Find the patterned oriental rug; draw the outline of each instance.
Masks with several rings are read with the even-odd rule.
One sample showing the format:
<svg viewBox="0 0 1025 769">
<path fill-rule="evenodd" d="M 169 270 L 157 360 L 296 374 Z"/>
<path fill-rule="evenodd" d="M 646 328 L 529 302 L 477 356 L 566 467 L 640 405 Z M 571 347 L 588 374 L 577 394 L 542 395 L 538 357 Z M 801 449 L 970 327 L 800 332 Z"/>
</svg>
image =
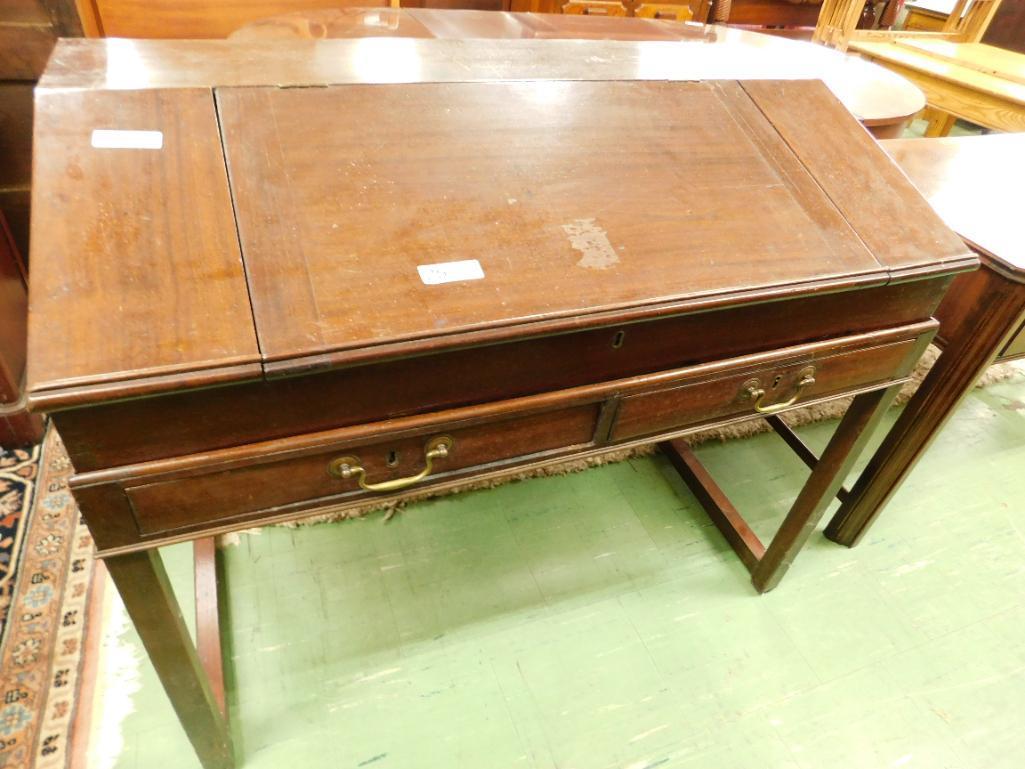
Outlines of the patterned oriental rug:
<svg viewBox="0 0 1025 769">
<path fill-rule="evenodd" d="M 0 697 L 0 768 L 5 769 L 49 769 L 68 765 L 71 723 L 74 715 L 87 603 L 93 570 L 92 541 L 66 486 L 72 469 L 57 434 L 50 429 L 41 445 L 28 450 L 0 451 Z"/>
</svg>

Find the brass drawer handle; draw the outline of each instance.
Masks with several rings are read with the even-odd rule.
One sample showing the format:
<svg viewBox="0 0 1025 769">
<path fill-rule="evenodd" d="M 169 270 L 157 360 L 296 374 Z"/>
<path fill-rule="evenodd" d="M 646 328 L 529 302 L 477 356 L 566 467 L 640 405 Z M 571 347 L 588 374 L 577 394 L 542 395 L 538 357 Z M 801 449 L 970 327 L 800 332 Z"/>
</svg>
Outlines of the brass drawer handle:
<svg viewBox="0 0 1025 769">
<path fill-rule="evenodd" d="M 773 414 L 783 410 L 795 404 L 800 397 L 804 388 L 816 382 L 814 376 L 815 370 L 814 366 L 807 366 L 798 373 L 800 378 L 792 395 L 788 400 L 766 406 L 762 402 L 768 393 L 760 385 L 759 379 L 755 378 L 748 380 L 742 386 L 746 396 L 754 400 L 754 409 L 760 414 Z"/>
<path fill-rule="evenodd" d="M 376 483 L 367 483 L 366 478 L 366 471 L 361 465 L 358 456 L 345 456 L 332 460 L 328 468 L 330 474 L 342 479 L 356 478 L 359 485 L 362 489 L 373 492 L 383 492 L 396 491 L 407 488 L 423 480 L 432 472 L 434 460 L 446 458 L 454 444 L 453 439 L 447 436 L 440 436 L 430 440 L 425 447 L 425 468 L 415 475 Z"/>
</svg>

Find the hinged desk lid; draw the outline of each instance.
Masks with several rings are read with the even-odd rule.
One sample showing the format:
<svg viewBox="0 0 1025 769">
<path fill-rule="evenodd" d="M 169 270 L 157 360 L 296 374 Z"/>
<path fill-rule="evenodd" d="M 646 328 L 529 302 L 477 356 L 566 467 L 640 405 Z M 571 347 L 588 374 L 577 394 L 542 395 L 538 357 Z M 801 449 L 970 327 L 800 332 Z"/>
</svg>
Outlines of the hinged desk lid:
<svg viewBox="0 0 1025 769">
<path fill-rule="evenodd" d="M 960 271 L 976 261 L 823 84 L 815 81 L 701 81 L 705 59 L 666 43 L 603 41 L 326 41 L 255 48 L 219 41 L 61 41 L 36 92 L 28 386 L 33 402 L 51 408 L 258 378 L 272 374 L 631 320 L 635 318 Z M 401 55 L 394 68 L 378 66 L 386 55 Z"/>
<path fill-rule="evenodd" d="M 350 360 L 380 349 L 411 350 L 479 332 L 493 335 L 514 324 L 578 322 L 610 311 L 655 304 L 771 295 L 816 283 L 889 279 L 889 263 L 909 255 L 935 257 L 935 243 L 878 239 L 875 255 L 855 228 L 862 213 L 856 201 L 831 200 L 835 179 L 816 180 L 801 156 L 845 165 L 830 171 L 837 178 L 864 159 L 821 159 L 821 147 L 789 145 L 771 120 L 778 104 L 757 105 L 759 86 L 770 98 L 783 84 L 534 81 L 341 86 L 321 88 L 219 88 L 216 95 L 239 232 L 261 350 L 271 369 Z M 787 83 L 788 110 L 828 132 L 823 141 L 870 140 L 818 82 Z M 889 163 L 872 146 L 868 166 L 882 189 Z"/>
</svg>

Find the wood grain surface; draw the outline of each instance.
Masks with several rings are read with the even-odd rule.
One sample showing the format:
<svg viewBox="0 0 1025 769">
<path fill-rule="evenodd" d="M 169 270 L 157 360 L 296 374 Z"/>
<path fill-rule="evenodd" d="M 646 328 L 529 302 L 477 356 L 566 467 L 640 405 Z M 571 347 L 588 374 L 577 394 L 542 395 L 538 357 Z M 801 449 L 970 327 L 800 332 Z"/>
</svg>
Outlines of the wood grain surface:
<svg viewBox="0 0 1025 769">
<path fill-rule="evenodd" d="M 29 390 L 39 391 L 86 382 L 95 383 L 257 363 L 258 357 L 211 92 L 194 90 L 42 94 L 37 101 L 32 248 L 34 267 L 30 290 Z M 146 130 L 162 132 L 162 149 L 99 149 L 91 145 L 93 129 Z"/>
<path fill-rule="evenodd" d="M 387 88 L 356 86 L 315 89 L 219 89 L 217 94 L 229 171 L 261 349 L 266 360 L 280 360 L 506 325 L 570 316 L 576 318 L 645 303 L 668 302 L 867 274 L 888 275 L 757 109 L 727 85 L 602 82 L 395 85 Z M 835 142 L 863 133 L 821 85 L 806 81 L 787 85 L 788 99 L 811 113 L 836 106 Z M 425 285 L 419 267 L 476 259 L 482 278 Z M 913 264 L 930 264 L 942 255 L 934 237 L 907 258 Z M 867 181 L 884 181 L 869 159 L 861 165 Z M 957 257 L 965 247 L 952 236 Z M 648 200 L 642 214 L 634 201 Z M 288 140 L 301 132 L 307 141 Z"/>
</svg>

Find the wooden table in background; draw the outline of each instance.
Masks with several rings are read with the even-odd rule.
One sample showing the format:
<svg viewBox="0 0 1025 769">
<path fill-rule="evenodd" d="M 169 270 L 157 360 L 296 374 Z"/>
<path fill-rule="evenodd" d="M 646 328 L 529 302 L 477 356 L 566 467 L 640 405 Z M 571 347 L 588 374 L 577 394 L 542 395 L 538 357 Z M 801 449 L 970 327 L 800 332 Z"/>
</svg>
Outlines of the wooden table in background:
<svg viewBox="0 0 1025 769">
<path fill-rule="evenodd" d="M 1000 134 L 991 136 L 883 141 L 882 146 L 901 166 L 945 220 L 981 257 L 982 269 L 957 278 L 936 313 L 941 325 L 937 338 L 944 351 L 883 442 L 826 531 L 829 537 L 846 545 L 857 544 L 981 374 L 994 362 L 1025 357 L 1025 138 L 1025 134 Z"/>
<path fill-rule="evenodd" d="M 949 114 L 950 118 L 931 127 L 928 136 L 942 136 L 948 132 L 954 118 L 959 117 L 985 127 L 1002 131 L 1025 131 L 1025 55 L 981 43 L 961 43 L 908 37 L 882 42 L 868 40 L 851 42 L 849 49 L 911 80 L 923 90 L 930 107 Z"/>
<path fill-rule="evenodd" d="M 872 63 L 815 44 L 721 26 L 646 19 L 523 13 L 411 9 L 352 8 L 289 14 L 248 24 L 233 34 L 230 39 L 251 42 L 282 40 L 382 37 L 460 39 L 572 39 L 679 42 L 687 45 L 651 51 L 632 75 L 638 77 L 689 77 L 695 79 L 822 79 L 843 105 L 878 138 L 898 138 L 911 118 L 926 106 L 923 93 L 906 79 Z"/>
</svg>

